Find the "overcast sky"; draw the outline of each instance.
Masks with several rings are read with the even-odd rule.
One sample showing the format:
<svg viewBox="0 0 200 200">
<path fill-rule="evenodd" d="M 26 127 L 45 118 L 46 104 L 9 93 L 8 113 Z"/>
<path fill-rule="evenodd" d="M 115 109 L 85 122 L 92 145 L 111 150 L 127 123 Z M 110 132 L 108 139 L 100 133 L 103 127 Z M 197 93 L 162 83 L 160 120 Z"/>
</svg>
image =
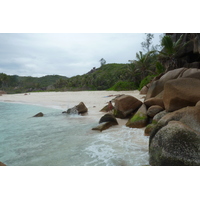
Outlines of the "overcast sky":
<svg viewBox="0 0 200 200">
<path fill-rule="evenodd" d="M 55 74 L 62 75 L 69 77 L 85 74 L 94 67 L 100 67 L 99 59 L 104 58 L 107 63 L 128 63 L 128 60 L 135 59 L 135 53 L 142 50 L 141 44 L 145 39 L 145 33 L 69 33 L 15 33 L 0 33 L 0 73 L 5 73 L 9 75 L 31 76 L 38 77 Z M 154 40 L 153 38 L 154 45 L 159 44 L 159 36 L 162 33 L 154 33 Z"/>
</svg>

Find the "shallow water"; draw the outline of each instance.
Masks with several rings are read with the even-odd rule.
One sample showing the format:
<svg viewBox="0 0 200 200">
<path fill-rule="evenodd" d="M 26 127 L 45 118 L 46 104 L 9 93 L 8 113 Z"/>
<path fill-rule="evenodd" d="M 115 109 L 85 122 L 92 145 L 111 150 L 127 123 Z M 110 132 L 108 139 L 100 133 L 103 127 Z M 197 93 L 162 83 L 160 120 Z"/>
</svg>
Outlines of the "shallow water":
<svg viewBox="0 0 200 200">
<path fill-rule="evenodd" d="M 62 114 L 62 110 L 44 107 L 22 104 L 0 102 L 0 161 L 7 165 L 16 166 L 124 166 L 122 165 L 135 166 L 148 165 L 148 137 L 143 136 L 143 131 L 139 129 L 132 129 L 125 127 L 114 126 L 109 129 L 102 132 L 92 131 L 91 129 L 97 125 L 99 120 L 97 117 L 73 115 Z M 44 112 L 44 117 L 31 117 L 37 113 L 40 112 Z"/>
</svg>

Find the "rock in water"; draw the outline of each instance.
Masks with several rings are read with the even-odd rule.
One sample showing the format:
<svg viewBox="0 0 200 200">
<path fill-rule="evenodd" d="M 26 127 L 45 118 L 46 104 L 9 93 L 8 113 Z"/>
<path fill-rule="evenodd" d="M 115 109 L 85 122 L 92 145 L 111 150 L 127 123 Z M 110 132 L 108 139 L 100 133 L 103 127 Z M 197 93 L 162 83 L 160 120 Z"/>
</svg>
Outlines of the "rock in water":
<svg viewBox="0 0 200 200">
<path fill-rule="evenodd" d="M 92 128 L 92 130 L 98 130 L 102 132 L 102 131 L 107 129 L 111 127 L 112 125 L 113 127 L 113 123 L 111 122 L 104 122 L 106 123 L 102 123 L 96 127 Z"/>
<path fill-rule="evenodd" d="M 43 117 L 45 115 L 41 112 L 38 113 L 32 117 Z"/>
<path fill-rule="evenodd" d="M 108 122 L 114 122 L 112 123 L 117 125 L 118 123 L 115 117 L 111 114 L 106 114 L 102 117 L 101 118 L 99 121 L 99 123 Z"/>
<path fill-rule="evenodd" d="M 65 111 L 61 113 L 75 114 L 82 114 L 87 112 L 88 110 L 84 103 L 82 102 L 79 103 L 79 104 L 71 108 L 70 108 L 66 111 Z"/>
<path fill-rule="evenodd" d="M 0 162 L 0 166 L 6 166 L 4 163 Z"/>
<path fill-rule="evenodd" d="M 92 128 L 92 130 L 97 130 L 102 131 L 107 129 L 114 125 L 118 125 L 118 123 L 115 117 L 111 114 L 105 114 L 99 121 L 100 125 L 99 125 L 96 127 Z"/>
</svg>

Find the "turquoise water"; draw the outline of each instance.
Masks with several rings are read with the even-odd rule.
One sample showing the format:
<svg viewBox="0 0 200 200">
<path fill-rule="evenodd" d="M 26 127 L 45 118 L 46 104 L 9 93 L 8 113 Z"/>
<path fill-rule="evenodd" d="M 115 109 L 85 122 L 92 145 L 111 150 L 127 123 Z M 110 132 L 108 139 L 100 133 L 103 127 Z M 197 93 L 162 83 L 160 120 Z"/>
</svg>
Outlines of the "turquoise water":
<svg viewBox="0 0 200 200">
<path fill-rule="evenodd" d="M 143 136 L 143 131 L 136 129 L 131 129 L 126 127 L 118 128 L 117 126 L 102 132 L 102 133 L 90 130 L 98 124 L 99 119 L 86 116 L 72 115 L 62 114 L 62 110 L 44 107 L 22 104 L 0 102 L 0 161 L 11 166 L 97 166 L 110 166 L 127 165 L 131 166 L 136 165 L 148 165 L 148 137 Z M 31 117 L 40 112 L 44 112 L 44 117 Z"/>
</svg>

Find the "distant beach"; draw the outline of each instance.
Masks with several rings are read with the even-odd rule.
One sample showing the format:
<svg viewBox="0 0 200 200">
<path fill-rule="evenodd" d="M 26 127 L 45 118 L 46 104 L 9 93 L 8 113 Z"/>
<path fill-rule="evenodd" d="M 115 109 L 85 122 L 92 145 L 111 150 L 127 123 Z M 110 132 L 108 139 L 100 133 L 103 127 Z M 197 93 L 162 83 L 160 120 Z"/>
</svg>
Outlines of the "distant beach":
<svg viewBox="0 0 200 200">
<path fill-rule="evenodd" d="M 103 113 L 99 112 L 106 104 L 117 96 L 122 94 L 129 95 L 133 96 L 143 101 L 143 95 L 140 95 L 138 90 L 133 90 L 135 91 L 87 91 L 65 92 L 34 92 L 30 93 L 10 94 L 3 94 L 0 98 L 0 102 L 21 103 L 28 104 L 37 105 L 59 109 L 64 111 L 71 107 L 78 105 L 81 101 L 85 104 L 88 109 L 88 115 L 94 116 L 97 117 L 97 116 L 101 117 Z M 122 126 L 125 122 L 125 120 L 119 120 L 120 124 L 122 123 Z"/>
</svg>

